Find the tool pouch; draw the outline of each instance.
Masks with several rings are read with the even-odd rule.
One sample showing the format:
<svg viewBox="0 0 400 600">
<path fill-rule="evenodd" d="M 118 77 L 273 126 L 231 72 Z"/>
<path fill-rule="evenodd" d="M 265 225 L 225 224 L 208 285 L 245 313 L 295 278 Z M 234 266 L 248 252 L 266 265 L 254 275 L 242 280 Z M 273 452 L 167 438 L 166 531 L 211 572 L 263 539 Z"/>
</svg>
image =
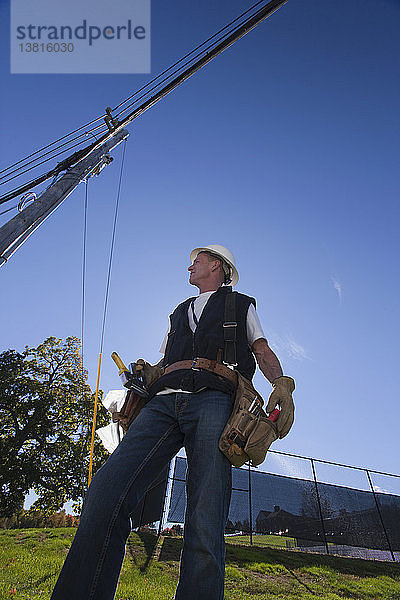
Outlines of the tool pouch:
<svg viewBox="0 0 400 600">
<path fill-rule="evenodd" d="M 233 410 L 219 441 L 219 448 L 235 467 L 240 467 L 246 462 L 251 461 L 253 466 L 261 464 L 264 460 L 271 443 L 278 438 L 278 431 L 275 423 L 269 420 L 263 408 L 263 399 L 253 386 L 251 382 L 237 372 L 238 383 Z"/>
<path fill-rule="evenodd" d="M 143 369 L 144 378 L 146 383 L 146 387 L 149 388 L 156 381 L 161 377 L 163 373 L 163 369 L 156 365 L 152 365 L 146 362 L 145 361 Z"/>
<path fill-rule="evenodd" d="M 127 391 L 125 401 L 120 411 L 112 413 L 113 418 L 113 422 L 119 422 L 125 434 L 133 421 L 138 415 L 141 410 L 149 400 L 149 398 L 144 398 L 138 394 L 133 389 Z M 143 374 L 146 387 L 148 387 L 158 379 L 162 374 L 162 369 L 156 365 L 152 365 L 141 359 L 140 359 L 133 365 L 141 367 L 137 370 L 133 369 L 134 375 L 138 375 Z"/>
<path fill-rule="evenodd" d="M 148 399 L 140 396 L 133 390 L 127 390 L 125 401 L 120 411 L 112 413 L 113 422 L 119 422 L 119 423 L 123 430 L 124 434 L 126 433 L 134 419 L 135 419 L 141 410 L 148 401 Z"/>
</svg>

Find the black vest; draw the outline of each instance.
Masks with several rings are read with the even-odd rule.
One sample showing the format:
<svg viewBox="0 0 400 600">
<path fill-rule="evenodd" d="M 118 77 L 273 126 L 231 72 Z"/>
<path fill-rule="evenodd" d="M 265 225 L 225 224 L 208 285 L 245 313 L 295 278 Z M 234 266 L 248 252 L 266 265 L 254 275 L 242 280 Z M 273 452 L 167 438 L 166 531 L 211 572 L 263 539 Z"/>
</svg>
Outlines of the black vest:
<svg viewBox="0 0 400 600">
<path fill-rule="evenodd" d="M 170 316 L 170 330 L 164 357 L 164 367 L 183 360 L 192 360 L 196 358 L 206 358 L 212 360 L 217 360 L 219 353 L 224 352 L 224 334 L 223 329 L 226 293 L 232 293 L 236 294 L 237 348 L 237 370 L 251 381 L 256 367 L 254 357 L 248 344 L 246 326 L 248 309 L 251 303 L 256 304 L 254 299 L 238 292 L 232 292 L 230 287 L 226 286 L 218 289 L 207 301 L 194 334 L 190 328 L 188 317 L 188 309 L 193 298 L 188 299 L 179 305 Z M 174 371 L 163 376 L 150 388 L 150 394 L 153 395 L 165 388 L 180 389 L 188 391 L 196 391 L 204 387 L 231 393 L 234 386 L 230 381 L 211 372 L 187 369 Z"/>
</svg>

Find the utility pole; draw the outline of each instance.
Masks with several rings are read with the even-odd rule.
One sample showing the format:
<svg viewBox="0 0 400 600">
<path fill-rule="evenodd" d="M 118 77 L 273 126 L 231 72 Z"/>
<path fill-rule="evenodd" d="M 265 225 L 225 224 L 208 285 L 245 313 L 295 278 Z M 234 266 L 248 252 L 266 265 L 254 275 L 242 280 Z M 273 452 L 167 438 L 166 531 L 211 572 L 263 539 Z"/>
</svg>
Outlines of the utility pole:
<svg viewBox="0 0 400 600">
<path fill-rule="evenodd" d="M 109 130 L 88 146 L 78 151 L 60 164 L 68 161 L 73 164 L 87 156 L 121 130 L 167 95 L 229 47 L 248 33 L 289 1 L 287 0 L 271 0 L 254 14 L 234 28 L 228 36 L 217 44 L 208 47 L 207 51 L 197 60 L 172 79 L 163 87 L 137 107 L 120 121 L 113 118 L 111 109 L 107 107 L 105 120 Z M 57 165 L 54 169 L 34 180 L 0 197 L 0 203 L 6 202 L 17 196 L 26 192 L 57 174 L 60 165 Z"/>
<path fill-rule="evenodd" d="M 88 146 L 76 152 L 47 173 L 0 197 L 0 205 L 21 194 L 27 192 L 65 170 L 64 175 L 47 189 L 41 196 L 10 221 L 0 228 L 0 266 L 4 264 L 31 234 L 59 205 L 77 186 L 84 178 L 97 172 L 111 160 L 107 156 L 107 152 L 113 148 L 129 135 L 124 128 L 216 57 L 284 5 L 289 0 L 270 0 L 266 5 L 229 32 L 226 37 L 214 45 L 210 45 L 202 55 L 152 96 L 137 107 L 120 121 L 112 116 L 112 110 L 107 107 L 105 121 L 109 130 Z"/>
<path fill-rule="evenodd" d="M 12 255 L 26 240 L 56 209 L 86 177 L 99 173 L 103 167 L 109 164 L 113 159 L 107 153 L 129 136 L 128 132 L 122 129 L 102 145 L 72 167 L 68 168 L 62 177 L 41 194 L 36 200 L 25 208 L 16 216 L 0 228 L 0 266 L 6 263 Z"/>
</svg>

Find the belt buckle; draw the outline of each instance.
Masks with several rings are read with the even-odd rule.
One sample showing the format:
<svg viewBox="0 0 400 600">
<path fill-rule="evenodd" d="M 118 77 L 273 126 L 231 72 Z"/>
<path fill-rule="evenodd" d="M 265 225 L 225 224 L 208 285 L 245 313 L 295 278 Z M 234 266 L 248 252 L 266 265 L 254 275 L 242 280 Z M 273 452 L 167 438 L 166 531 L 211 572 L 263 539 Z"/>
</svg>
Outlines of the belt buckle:
<svg viewBox="0 0 400 600">
<path fill-rule="evenodd" d="M 195 371 L 200 371 L 200 369 L 195 367 L 196 362 L 198 359 L 198 357 L 197 357 L 195 358 L 194 358 L 192 362 L 191 369 Z"/>
<path fill-rule="evenodd" d="M 238 366 L 238 363 L 228 363 L 224 361 L 223 362 L 222 364 L 233 371 L 236 369 L 234 368 Z"/>
</svg>

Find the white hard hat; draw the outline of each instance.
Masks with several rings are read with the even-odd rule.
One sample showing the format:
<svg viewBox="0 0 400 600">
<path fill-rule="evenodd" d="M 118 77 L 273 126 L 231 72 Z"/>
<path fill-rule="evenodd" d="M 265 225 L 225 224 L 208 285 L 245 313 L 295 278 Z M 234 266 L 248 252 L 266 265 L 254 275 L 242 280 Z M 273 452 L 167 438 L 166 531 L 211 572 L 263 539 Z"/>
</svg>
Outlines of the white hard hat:
<svg viewBox="0 0 400 600">
<path fill-rule="evenodd" d="M 192 264 L 200 252 L 207 252 L 221 258 L 223 262 L 228 266 L 230 272 L 229 276 L 231 280 L 230 283 L 233 286 L 237 284 L 239 279 L 239 275 L 235 265 L 235 260 L 233 255 L 230 250 L 223 246 L 218 244 L 211 244 L 204 247 L 195 248 L 190 255 L 190 259 Z"/>
</svg>

